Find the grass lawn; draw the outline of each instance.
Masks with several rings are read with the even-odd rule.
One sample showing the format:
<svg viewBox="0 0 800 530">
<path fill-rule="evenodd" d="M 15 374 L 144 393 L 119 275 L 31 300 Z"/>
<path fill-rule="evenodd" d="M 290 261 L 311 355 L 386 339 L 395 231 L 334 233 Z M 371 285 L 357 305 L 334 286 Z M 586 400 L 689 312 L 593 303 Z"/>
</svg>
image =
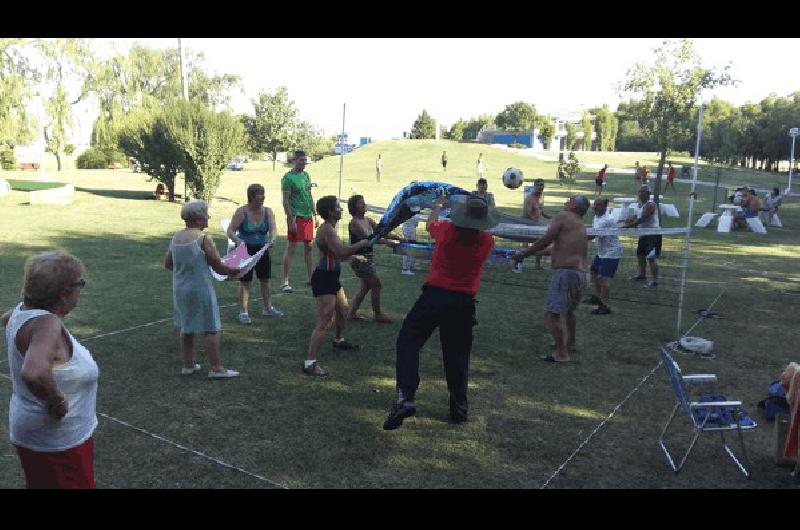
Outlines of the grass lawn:
<svg viewBox="0 0 800 530">
<path fill-rule="evenodd" d="M 654 292 L 626 279 L 633 272 L 635 240 L 624 238 L 625 257 L 611 289 L 613 315 L 591 316 L 592 305 L 579 306 L 576 363 L 554 366 L 538 360 L 551 351 L 542 311 L 550 271 L 533 271 L 531 262 L 520 276 L 495 265 L 485 271 L 481 285 L 470 372 L 470 422 L 458 427 L 447 424 L 447 397 L 438 339 L 433 336 L 422 352 L 417 414 L 396 431 L 384 432 L 381 426 L 394 395 L 394 344 L 402 319 L 417 297 L 426 275 L 400 276 L 400 258 L 381 247 L 377 255 L 385 310 L 397 317 L 394 324 L 352 323 L 344 336 L 363 347 L 358 353 L 334 353 L 328 342 L 321 351 L 320 362 L 332 372 L 330 378 L 310 379 L 300 369 L 316 314 L 316 304 L 306 287 L 301 252 L 295 255 L 292 272 L 294 294 L 278 293 L 286 229 L 280 205 L 280 178 L 287 168 L 251 161 L 242 172 L 226 172 L 213 207 L 209 231 L 222 251 L 226 242 L 218 221 L 231 216 L 248 183 L 261 182 L 278 220 L 279 240 L 272 253 L 274 305 L 287 314 L 277 321 L 261 317 L 258 303 L 251 301 L 252 327 L 236 323 L 237 285 L 216 283 L 223 324 L 222 363 L 243 373 L 235 380 L 209 381 L 202 375 L 181 376 L 178 337 L 172 324 L 171 277 L 161 264 L 171 235 L 182 227 L 178 204 L 151 198 L 155 183 L 123 170 L 50 171 L 52 177 L 76 186 L 72 205 L 30 206 L 26 192 L 14 191 L 0 199 L 0 266 L 6 279 L 0 286 L 0 309 L 12 306 L 19 299 L 23 262 L 33 253 L 55 248 L 72 252 L 86 263 L 88 283 L 77 309 L 67 317 L 67 326 L 91 350 L 100 368 L 95 462 L 98 488 L 434 488 L 539 488 L 593 431 L 594 436 L 549 483 L 549 488 L 793 488 L 787 470 L 773 465 L 773 425 L 760 419 L 755 406 L 789 361 L 797 359 L 796 318 L 800 297 L 782 295 L 781 289 L 798 290 L 800 207 L 788 199 L 779 213 L 785 227 L 762 235 L 751 233 L 719 234 L 712 228 L 693 231 L 682 332 L 697 322 L 694 310 L 707 306 L 725 290 L 714 307 L 722 319 L 700 321 L 691 334 L 715 340 L 716 359 L 677 355 L 685 373 L 717 373 L 722 394 L 742 400 L 761 426 L 746 436 L 754 478 L 747 482 L 712 437 L 701 438 L 685 470 L 675 477 L 655 441 L 675 401 L 662 366 L 656 370 L 658 345 L 675 338 L 683 239 L 665 237 L 661 287 Z M 440 180 L 473 190 L 478 153 L 483 152 L 490 189 L 503 211 L 519 214 L 523 191 L 502 188 L 499 175 L 510 165 L 547 181 L 546 210 L 554 214 L 569 194 L 555 179 L 556 164 L 487 146 L 441 141 L 384 141 L 363 147 L 345 156 L 343 194 L 364 193 L 368 203 L 385 206 L 401 187 L 414 179 Z M 0 485 L 3 489 L 24 487 L 23 474 L 8 438 L 6 413 L 0 415 Z M 308 166 L 316 197 L 338 193 L 339 157 L 331 157 Z M 683 218 L 665 220 L 665 226 L 686 226 L 688 186 L 679 184 L 664 200 L 676 204 Z M 611 175 L 605 194 L 630 197 L 636 193 L 631 175 Z M 712 205 L 713 188 L 700 188 L 695 218 Z M 595 171 L 581 175 L 576 189 L 593 195 Z M 341 281 L 351 299 L 358 282 L 345 264 Z M 168 443 L 164 438 L 240 469 L 225 467 Z M 375 182 L 374 162 L 379 151 L 385 160 L 381 184 Z M 11 384 L 0 376 L 0 403 L 9 403 Z M 737 170 L 725 170 L 722 181 L 745 184 Z M 646 159 L 644 154 L 623 154 L 612 165 Z M 444 175 L 438 158 L 446 148 L 450 162 Z M 5 172 L 3 178 L 28 179 L 31 173 Z M 624 400 L 614 416 L 598 431 L 597 427 Z M 372 315 L 367 300 L 361 313 Z M 208 368 L 201 346 L 199 361 Z"/>
</svg>

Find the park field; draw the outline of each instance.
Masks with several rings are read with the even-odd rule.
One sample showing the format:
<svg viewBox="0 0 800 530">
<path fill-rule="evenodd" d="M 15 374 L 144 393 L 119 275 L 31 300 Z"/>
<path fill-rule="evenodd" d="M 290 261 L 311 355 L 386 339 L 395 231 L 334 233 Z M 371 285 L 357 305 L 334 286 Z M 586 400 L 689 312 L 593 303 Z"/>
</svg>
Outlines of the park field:
<svg viewBox="0 0 800 530">
<path fill-rule="evenodd" d="M 715 232 L 714 226 L 692 230 L 681 330 L 676 329 L 684 238 L 665 236 L 659 289 L 650 290 L 626 278 L 635 272 L 635 238 L 623 238 L 624 257 L 611 287 L 611 315 L 591 315 L 592 305 L 582 304 L 577 311 L 577 350 L 572 364 L 554 365 L 540 361 L 552 342 L 542 317 L 550 270 L 536 271 L 529 262 L 521 275 L 497 264 L 486 269 L 481 284 L 470 371 L 470 421 L 460 427 L 447 424 L 447 397 L 438 338 L 433 336 L 421 353 L 417 415 L 392 432 L 381 427 L 394 395 L 394 344 L 402 321 L 425 280 L 426 262 L 416 276 L 400 275 L 400 258 L 381 246 L 377 251 L 383 305 L 395 323 L 349 322 L 345 336 L 362 347 L 358 352 L 337 353 L 326 343 L 319 359 L 332 375 L 314 380 L 300 371 L 317 312 L 299 252 L 290 272 L 295 293 L 278 292 L 286 229 L 280 204 L 280 179 L 288 168 L 261 161 L 247 163 L 243 172 L 226 172 L 212 206 L 209 232 L 222 252 L 226 242 L 218 221 L 231 216 L 250 182 L 262 183 L 277 219 L 279 238 L 272 255 L 273 304 L 287 314 L 281 319 L 262 318 L 258 302 L 251 301 L 252 327 L 237 323 L 237 285 L 216 283 L 223 325 L 222 352 L 223 365 L 242 371 L 240 379 L 207 381 L 207 360 L 199 347 L 203 374 L 182 377 L 178 337 L 172 322 L 171 276 L 162 263 L 171 235 L 181 228 L 180 204 L 153 199 L 154 181 L 125 170 L 46 170 L 52 180 L 74 184 L 74 202 L 65 206 L 30 205 L 25 190 L 0 197 L 0 309 L 18 302 L 24 261 L 34 253 L 52 249 L 70 251 L 85 262 L 87 285 L 65 324 L 92 353 L 100 368 L 95 439 L 97 485 L 101 488 L 541 488 L 795 488 L 788 469 L 775 466 L 773 425 L 761 419 L 755 406 L 789 361 L 798 361 L 797 316 L 800 286 L 800 206 L 788 198 L 779 213 L 785 228 L 770 228 L 768 234 Z M 571 193 L 594 194 L 594 168 L 581 174 L 572 191 L 557 184 L 556 163 L 489 146 L 443 141 L 380 141 L 345 155 L 341 196 L 362 193 L 369 204 L 384 206 L 410 180 L 437 180 L 474 190 L 477 154 L 484 153 L 489 188 L 503 212 L 519 214 L 523 191 L 504 188 L 499 177 L 507 167 L 519 167 L 527 177 L 546 179 L 545 211 L 555 213 Z M 706 359 L 678 353 L 676 358 L 685 373 L 717 373 L 720 383 L 715 393 L 741 400 L 760 426 L 745 435 L 753 477 L 746 481 L 712 436 L 701 438 L 682 473 L 673 475 L 656 441 L 675 401 L 657 349 L 692 328 L 691 334 L 715 341 L 715 358 Z M 0 488 L 24 488 L 24 479 L 13 447 L 8 441 L 8 414 L 0 414 Z M 329 157 L 308 165 L 316 197 L 338 193 L 340 158 Z M 656 153 L 577 153 L 580 160 L 625 168 L 642 159 L 654 170 Z M 722 169 L 719 182 L 785 188 L 785 176 Z M 686 226 L 689 185 L 680 184 L 664 196 L 680 210 L 681 219 L 664 218 L 664 226 Z M 632 174 L 609 174 L 608 196 L 635 196 Z M 699 187 L 693 218 L 713 207 L 713 187 Z M 7 363 L 0 359 L 0 403 L 7 407 L 11 392 Z M 359 285 L 349 266 L 343 265 L 342 284 L 351 299 Z M 679 429 L 671 445 L 679 450 L 688 444 L 688 429 Z M 720 319 L 698 319 L 697 310 L 712 304 Z M 36 179 L 32 172 L 0 172 L 8 180 Z M 374 165 L 378 152 L 385 159 L 382 180 L 376 183 Z M 713 183 L 716 170 L 707 165 L 700 178 Z M 450 161 L 446 175 L 438 161 L 444 149 Z M 371 317 L 368 300 L 360 312 Z M 338 231 L 345 235 L 346 212 Z M 497 246 L 515 246 L 498 238 Z"/>
</svg>

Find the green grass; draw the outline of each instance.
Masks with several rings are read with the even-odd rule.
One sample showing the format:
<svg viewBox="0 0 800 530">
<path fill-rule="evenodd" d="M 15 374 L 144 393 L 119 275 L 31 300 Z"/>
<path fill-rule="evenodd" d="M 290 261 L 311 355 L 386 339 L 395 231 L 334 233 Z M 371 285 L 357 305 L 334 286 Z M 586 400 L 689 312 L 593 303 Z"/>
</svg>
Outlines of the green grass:
<svg viewBox="0 0 800 530">
<path fill-rule="evenodd" d="M 674 338 L 682 240 L 666 238 L 662 288 L 652 293 L 625 279 L 632 270 L 633 241 L 626 239 L 622 269 L 612 284 L 613 316 L 593 316 L 588 305 L 578 308 L 578 351 L 571 366 L 552 366 L 539 361 L 552 343 L 541 316 L 550 271 L 511 274 L 501 267 L 488 268 L 482 279 L 470 373 L 470 422 L 460 428 L 447 425 L 447 398 L 438 340 L 434 335 L 422 351 L 418 414 L 395 432 L 383 432 L 381 425 L 394 393 L 394 345 L 402 318 L 416 299 L 425 275 L 401 276 L 399 258 L 380 247 L 377 259 L 384 287 L 383 306 L 398 319 L 393 325 L 349 324 L 345 336 L 363 347 L 359 353 L 334 353 L 326 343 L 319 357 L 332 376 L 318 381 L 299 372 L 316 314 L 315 300 L 301 285 L 304 274 L 299 253 L 293 263 L 294 294 L 274 294 L 274 304 L 288 315 L 282 320 L 260 318 L 257 303 L 251 303 L 254 326 L 236 324 L 236 284 L 216 284 L 223 322 L 222 355 L 224 365 L 243 371 L 239 380 L 209 381 L 202 376 L 181 377 L 178 338 L 170 321 L 95 339 L 86 338 L 172 317 L 171 276 L 161 265 L 170 236 L 182 227 L 178 205 L 151 198 L 155 183 L 123 170 L 65 171 L 57 177 L 76 186 L 74 201 L 68 206 L 27 206 L 27 194 L 16 190 L 0 199 L 0 265 L 7 281 L 0 283 L 0 307 L 10 307 L 19 297 L 23 261 L 33 253 L 55 248 L 71 251 L 86 263 L 88 284 L 77 309 L 67 317 L 67 324 L 92 352 L 101 368 L 97 411 L 292 488 L 538 488 L 657 364 L 657 345 Z M 796 316 L 799 298 L 780 295 L 780 289 L 798 289 L 800 212 L 795 201 L 787 201 L 780 213 L 786 229 L 771 229 L 766 236 L 750 233 L 719 234 L 712 228 L 693 232 L 683 330 L 695 322 L 694 310 L 706 306 L 727 286 L 715 308 L 723 318 L 701 322 L 691 334 L 715 340 L 717 357 L 708 361 L 680 355 L 678 361 L 686 372 L 714 372 L 720 376 L 721 392 L 743 400 L 751 412 L 787 363 L 796 357 Z M 671 474 L 656 442 L 673 400 L 663 368 L 658 369 L 552 482 L 551 488 L 752 488 L 791 487 L 787 471 L 772 464 L 772 425 L 765 422 L 747 438 L 754 476 L 747 482 L 710 437 L 701 441 L 681 475 Z M 385 206 L 398 189 L 413 179 L 443 180 L 472 190 L 478 153 L 483 151 L 490 185 L 499 206 L 512 214 L 520 211 L 523 191 L 503 188 L 498 175 L 509 165 L 523 169 L 525 176 L 546 178 L 546 209 L 554 214 L 569 194 L 554 181 L 556 164 L 490 147 L 442 141 L 390 141 L 370 144 L 345 157 L 343 195 L 362 192 L 369 203 Z M 96 436 L 96 480 L 101 488 L 261 488 L 271 484 L 220 466 L 101 416 Z M 251 181 L 265 184 L 268 204 L 276 211 L 280 238 L 272 255 L 274 292 L 277 288 L 286 229 L 281 215 L 279 181 L 286 169 L 252 161 L 243 172 L 226 172 L 212 210 L 209 232 L 222 250 L 225 244 L 218 219 L 230 216 Z M 316 197 L 338 191 L 339 157 L 332 157 L 308 166 Z M 19 488 L 25 483 L 11 444 L 1 441 L 0 487 Z M 620 175 L 609 178 L 609 196 L 633 195 L 633 178 Z M 686 216 L 688 185 L 666 195 Z M 713 188 L 701 188 L 695 217 L 711 206 Z M 582 174 L 575 189 L 591 194 L 595 171 Z M 350 298 L 358 285 L 347 265 L 341 280 Z M 381 184 L 375 182 L 374 161 L 379 151 L 385 160 Z M 0 377 L 0 402 L 8 403 L 11 383 Z M 7 440 L 7 414 L 0 414 L 0 439 Z M 444 148 L 450 157 L 446 176 L 438 160 Z M 727 170 L 723 178 L 734 181 L 740 174 Z M 686 225 L 684 217 L 668 226 Z"/>
</svg>

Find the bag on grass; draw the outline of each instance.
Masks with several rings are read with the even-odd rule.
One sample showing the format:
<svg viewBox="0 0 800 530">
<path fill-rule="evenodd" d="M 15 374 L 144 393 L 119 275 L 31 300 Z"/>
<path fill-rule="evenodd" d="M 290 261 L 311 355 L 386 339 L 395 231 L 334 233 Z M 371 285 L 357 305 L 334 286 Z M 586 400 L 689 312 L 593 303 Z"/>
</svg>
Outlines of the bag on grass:
<svg viewBox="0 0 800 530">
<path fill-rule="evenodd" d="M 790 414 L 790 409 L 786 397 L 785 391 L 778 381 L 774 381 L 769 385 L 768 396 L 757 404 L 765 420 L 770 421 L 774 421 L 776 414 Z"/>
</svg>

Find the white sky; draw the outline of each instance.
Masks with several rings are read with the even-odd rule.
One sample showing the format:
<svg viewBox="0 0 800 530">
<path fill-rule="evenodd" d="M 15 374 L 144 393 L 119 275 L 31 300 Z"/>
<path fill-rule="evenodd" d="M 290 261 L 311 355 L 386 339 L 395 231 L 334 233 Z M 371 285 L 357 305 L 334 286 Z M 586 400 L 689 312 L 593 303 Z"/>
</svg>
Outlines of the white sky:
<svg viewBox="0 0 800 530">
<path fill-rule="evenodd" d="M 204 52 L 206 69 L 212 73 L 234 73 L 242 75 L 244 94 L 235 94 L 230 104 L 235 112 L 252 112 L 251 100 L 262 90 L 286 86 L 301 118 L 310 121 L 330 135 L 342 130 L 342 104 L 347 103 L 346 129 L 351 143 L 357 143 L 360 136 L 382 139 L 403 136 L 423 108 L 447 128 L 458 119 L 497 113 L 507 104 L 520 100 L 535 104 L 539 113 L 576 110 L 606 103 L 614 110 L 621 99 L 615 88 L 635 62 L 648 61 L 653 48 L 660 44 L 661 38 L 555 39 L 259 39 L 185 38 L 184 47 Z M 786 60 L 800 50 L 800 39 L 693 39 L 705 66 L 720 68 L 731 62 L 734 77 L 740 80 L 738 87 L 719 88 L 712 94 L 738 105 L 748 101 L 757 102 L 772 92 L 782 97 L 800 89 L 800 73 Z M 118 39 L 97 39 L 97 48 L 110 43 L 123 54 L 136 42 L 155 48 L 177 47 L 177 38 Z M 74 141 L 87 143 L 95 111 L 85 109 Z"/>
</svg>

